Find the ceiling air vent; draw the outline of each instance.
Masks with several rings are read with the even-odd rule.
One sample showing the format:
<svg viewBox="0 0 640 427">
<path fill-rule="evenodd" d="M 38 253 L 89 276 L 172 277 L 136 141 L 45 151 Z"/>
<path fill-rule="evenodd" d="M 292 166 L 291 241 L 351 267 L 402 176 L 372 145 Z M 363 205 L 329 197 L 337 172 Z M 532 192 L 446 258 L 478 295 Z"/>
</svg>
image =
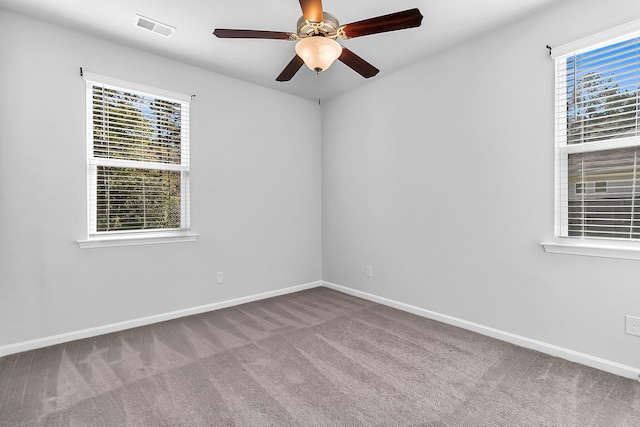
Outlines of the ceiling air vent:
<svg viewBox="0 0 640 427">
<path fill-rule="evenodd" d="M 134 22 L 134 26 L 142 28 L 153 32 L 166 37 L 171 37 L 174 32 L 176 28 L 159 22 L 145 17 L 140 15 L 136 15 Z"/>
</svg>

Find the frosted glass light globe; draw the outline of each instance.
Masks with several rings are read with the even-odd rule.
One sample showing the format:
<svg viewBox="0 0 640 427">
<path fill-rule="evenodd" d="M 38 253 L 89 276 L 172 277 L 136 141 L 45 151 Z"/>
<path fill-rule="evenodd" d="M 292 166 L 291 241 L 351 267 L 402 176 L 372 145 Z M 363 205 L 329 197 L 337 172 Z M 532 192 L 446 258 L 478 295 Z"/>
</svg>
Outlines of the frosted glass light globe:
<svg viewBox="0 0 640 427">
<path fill-rule="evenodd" d="M 337 42 L 330 38 L 319 36 L 313 36 L 299 40 L 294 48 L 298 56 L 302 59 L 309 69 L 318 72 L 328 69 L 331 65 L 342 53 L 342 46 Z"/>
</svg>

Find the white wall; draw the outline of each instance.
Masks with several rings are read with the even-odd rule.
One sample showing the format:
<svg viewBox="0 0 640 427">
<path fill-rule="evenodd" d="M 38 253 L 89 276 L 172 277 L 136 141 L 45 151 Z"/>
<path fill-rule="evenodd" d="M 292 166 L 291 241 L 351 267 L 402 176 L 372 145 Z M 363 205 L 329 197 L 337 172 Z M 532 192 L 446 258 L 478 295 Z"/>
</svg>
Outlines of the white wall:
<svg viewBox="0 0 640 427">
<path fill-rule="evenodd" d="M 320 136 L 320 108 L 316 103 L 248 84 L 0 10 L 0 346 L 144 317 L 312 282 L 321 279 L 321 211 Z M 192 230 L 201 236 L 196 242 L 121 248 L 79 249 L 75 241 L 86 237 L 85 107 L 84 82 L 79 75 L 79 66 L 88 71 L 196 96 L 191 105 L 192 177 Z M 225 285 L 215 285 L 215 272 L 225 272 Z"/>
<path fill-rule="evenodd" d="M 553 238 L 553 128 L 554 64 L 544 46 L 558 45 L 640 18 L 640 3 L 634 0 L 618 0 L 604 7 L 601 0 L 566 1 L 526 19 L 429 58 L 419 64 L 323 103 L 323 280 L 629 366 L 640 369 L 640 339 L 624 333 L 624 314 L 640 315 L 640 262 L 544 253 L 540 243 Z M 365 278 L 365 265 L 373 266 L 374 279 Z"/>
<path fill-rule="evenodd" d="M 538 244 L 553 236 L 553 64 L 544 45 L 558 45 L 640 17 L 640 4 L 631 0 L 618 0 L 604 11 L 600 0 L 573 0 L 432 57 L 415 66 L 324 103 L 322 110 L 314 103 L 241 82 L 0 10 L 0 346 L 275 290 L 321 279 L 634 367 L 640 368 L 640 339 L 624 334 L 624 314 L 640 315 L 639 262 L 546 254 Z M 74 241 L 86 237 L 84 83 L 77 73 L 81 65 L 85 70 L 197 96 L 192 105 L 192 226 L 201 237 L 194 243 L 80 250 Z M 213 286 L 216 271 L 225 271 L 225 285 Z M 365 279 L 364 265 L 374 266 L 374 279 Z"/>
</svg>

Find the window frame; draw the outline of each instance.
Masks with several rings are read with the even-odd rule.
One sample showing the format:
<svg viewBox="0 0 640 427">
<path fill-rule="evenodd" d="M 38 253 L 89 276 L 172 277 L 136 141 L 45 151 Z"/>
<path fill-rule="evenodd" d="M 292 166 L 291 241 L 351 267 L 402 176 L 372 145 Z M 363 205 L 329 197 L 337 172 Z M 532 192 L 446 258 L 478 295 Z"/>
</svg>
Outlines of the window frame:
<svg viewBox="0 0 640 427">
<path fill-rule="evenodd" d="M 567 144 L 566 137 L 566 132 L 559 132 L 559 129 L 566 129 L 566 111 L 561 111 L 557 100 L 566 94 L 559 93 L 558 76 L 566 65 L 566 58 L 570 55 L 592 50 L 636 37 L 640 37 L 640 19 L 613 28 L 552 49 L 551 55 L 555 62 L 555 94 L 554 101 L 555 123 L 554 131 L 555 135 L 555 170 L 554 185 L 555 189 L 554 206 L 554 240 L 541 243 L 546 252 L 623 259 L 640 260 L 640 241 L 628 239 L 601 238 L 591 237 L 567 237 L 568 224 L 560 218 L 568 218 L 568 178 L 568 169 L 567 165 L 569 154 L 602 151 L 619 148 L 640 147 L 640 136 L 636 136 L 602 141 L 577 144 Z M 587 191 L 586 181 L 583 186 L 583 191 Z"/>
<path fill-rule="evenodd" d="M 96 74 L 84 72 L 83 76 L 85 83 L 86 111 L 85 123 L 86 129 L 87 226 L 87 239 L 76 241 L 80 248 L 90 248 L 141 245 L 195 241 L 198 234 L 192 234 L 190 226 L 190 165 L 189 154 L 190 148 L 189 107 L 191 96 Z M 95 85 L 181 104 L 181 164 L 160 163 L 123 159 L 114 159 L 94 157 L 93 116 L 93 89 Z M 142 230 L 110 231 L 97 231 L 97 209 L 93 204 L 97 203 L 97 171 L 99 166 L 175 171 L 181 172 L 180 189 L 180 228 Z"/>
</svg>

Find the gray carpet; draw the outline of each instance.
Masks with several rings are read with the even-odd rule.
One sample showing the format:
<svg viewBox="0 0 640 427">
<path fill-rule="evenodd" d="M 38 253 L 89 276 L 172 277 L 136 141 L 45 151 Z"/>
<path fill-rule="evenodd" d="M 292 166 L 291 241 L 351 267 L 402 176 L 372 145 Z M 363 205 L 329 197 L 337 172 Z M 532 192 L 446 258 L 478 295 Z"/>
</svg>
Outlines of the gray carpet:
<svg viewBox="0 0 640 427">
<path fill-rule="evenodd" d="M 640 426 L 640 383 L 549 356 L 323 288 L 315 289 L 203 314 L 0 358 L 0 425 L 7 426 L 437 426 Z"/>
</svg>

